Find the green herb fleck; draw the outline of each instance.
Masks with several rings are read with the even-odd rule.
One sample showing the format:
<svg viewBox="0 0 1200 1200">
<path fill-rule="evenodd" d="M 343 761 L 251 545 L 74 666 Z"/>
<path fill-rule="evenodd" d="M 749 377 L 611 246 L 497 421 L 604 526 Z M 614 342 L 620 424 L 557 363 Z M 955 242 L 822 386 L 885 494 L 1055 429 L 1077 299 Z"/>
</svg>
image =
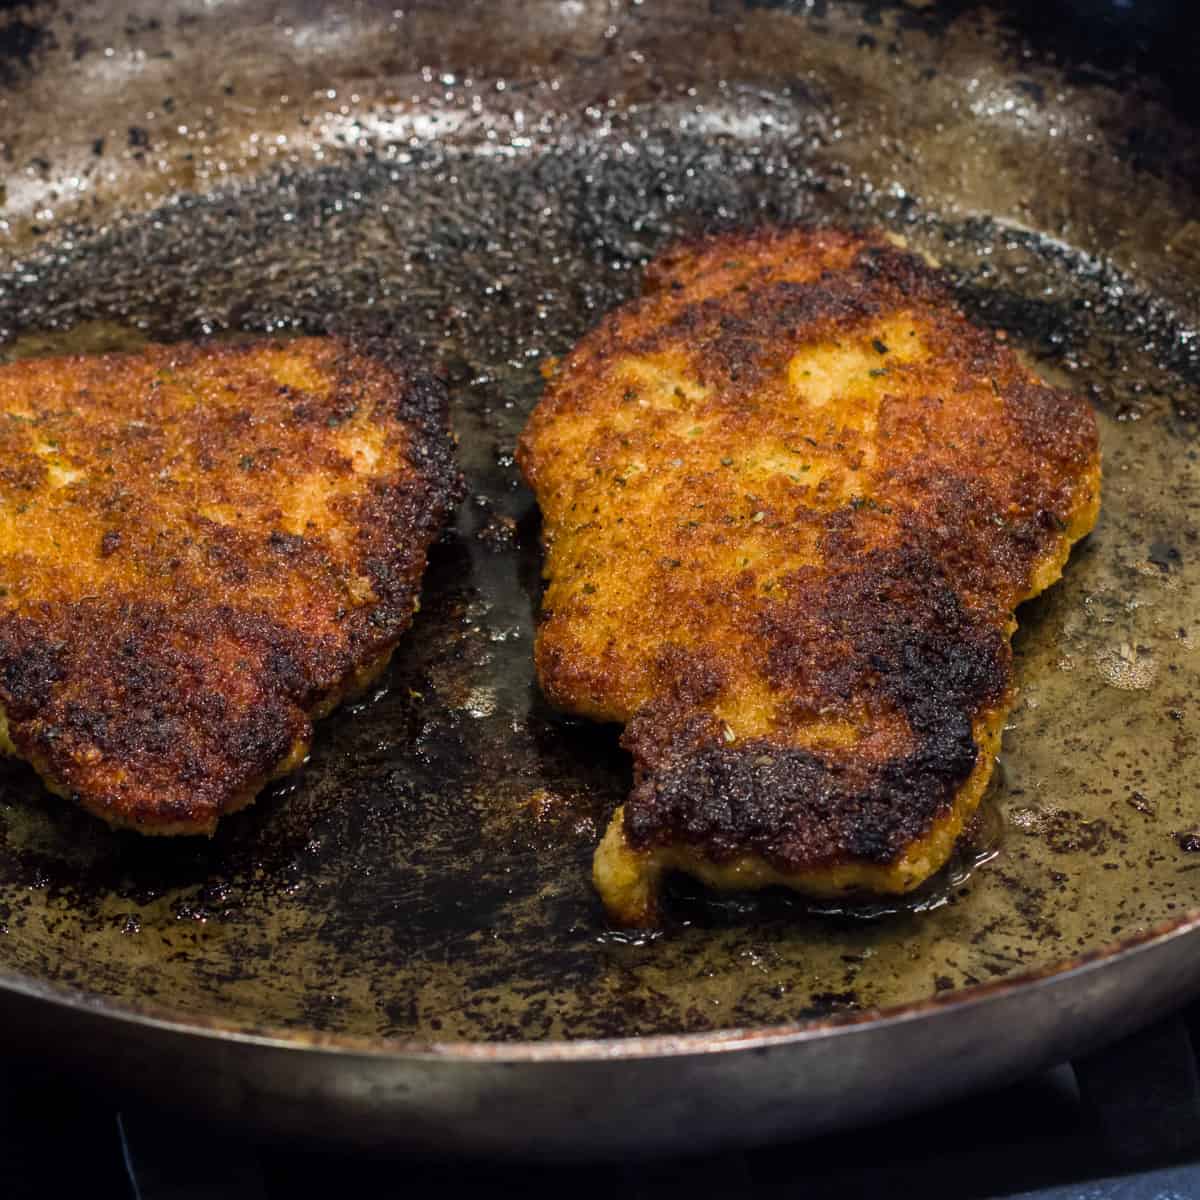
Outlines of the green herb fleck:
<svg viewBox="0 0 1200 1200">
<path fill-rule="evenodd" d="M 876 338 L 872 340 L 872 345 L 878 354 L 883 355 L 889 353 L 889 347 L 880 339 Z"/>
<path fill-rule="evenodd" d="M 886 505 L 882 505 L 872 498 L 868 497 L 855 496 L 850 499 L 850 506 L 856 511 L 862 508 L 874 511 L 878 511 L 883 514 L 889 514 L 893 511 L 891 507 Z"/>
</svg>

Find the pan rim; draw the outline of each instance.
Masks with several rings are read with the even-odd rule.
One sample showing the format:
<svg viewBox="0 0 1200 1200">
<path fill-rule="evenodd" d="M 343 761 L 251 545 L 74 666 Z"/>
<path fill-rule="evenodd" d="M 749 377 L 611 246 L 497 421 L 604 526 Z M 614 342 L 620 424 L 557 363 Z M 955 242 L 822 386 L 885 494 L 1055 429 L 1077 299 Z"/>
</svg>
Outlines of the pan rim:
<svg viewBox="0 0 1200 1200">
<path fill-rule="evenodd" d="M 211 1016 L 182 1013 L 164 1005 L 118 1001 L 0 967 L 0 995 L 24 999 L 177 1036 L 253 1046 L 270 1052 L 312 1052 L 363 1059 L 470 1065 L 526 1063 L 543 1065 L 655 1060 L 793 1045 L 934 1018 L 944 1012 L 963 1011 L 1000 1002 L 1016 993 L 1063 984 L 1070 979 L 1100 971 L 1125 958 L 1140 955 L 1166 943 L 1200 931 L 1200 907 L 1137 934 L 1078 956 L 1005 978 L 929 996 L 921 1000 L 786 1024 L 701 1032 L 532 1041 L 433 1041 L 385 1035 L 367 1036 L 276 1025 L 256 1027 Z"/>
</svg>

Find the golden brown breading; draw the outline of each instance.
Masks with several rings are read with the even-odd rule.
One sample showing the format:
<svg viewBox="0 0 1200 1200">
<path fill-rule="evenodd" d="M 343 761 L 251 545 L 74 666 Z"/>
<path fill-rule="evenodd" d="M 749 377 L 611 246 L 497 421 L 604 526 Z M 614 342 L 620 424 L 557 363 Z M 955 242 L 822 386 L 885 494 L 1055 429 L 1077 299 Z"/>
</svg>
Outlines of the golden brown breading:
<svg viewBox="0 0 1200 1200">
<path fill-rule="evenodd" d="M 594 877 L 613 919 L 628 924 L 652 921 L 661 873 L 678 868 L 722 889 L 783 885 L 815 895 L 909 891 L 941 866 L 984 791 L 1012 697 L 1010 640 L 1015 606 L 1058 579 L 1072 543 L 1090 530 L 1098 513 L 1100 468 L 1096 418 L 1084 400 L 1039 382 L 1009 349 L 958 313 L 936 272 L 881 235 L 795 229 L 720 236 L 676 246 L 649 266 L 644 296 L 609 315 L 557 369 L 520 442 L 520 462 L 543 510 L 548 587 L 535 651 L 540 681 L 551 701 L 577 714 L 626 724 L 623 743 L 635 757 L 635 787 L 597 850 Z"/>
<path fill-rule="evenodd" d="M 223 814 L 249 803 L 268 780 L 295 767 L 306 754 L 313 721 L 380 672 L 413 616 L 429 544 L 437 536 L 457 491 L 442 385 L 383 350 L 334 338 L 235 345 L 153 347 L 141 353 L 24 361 L 0 368 L 0 748 L 31 761 L 49 787 L 111 823 L 149 833 L 210 833 Z"/>
</svg>

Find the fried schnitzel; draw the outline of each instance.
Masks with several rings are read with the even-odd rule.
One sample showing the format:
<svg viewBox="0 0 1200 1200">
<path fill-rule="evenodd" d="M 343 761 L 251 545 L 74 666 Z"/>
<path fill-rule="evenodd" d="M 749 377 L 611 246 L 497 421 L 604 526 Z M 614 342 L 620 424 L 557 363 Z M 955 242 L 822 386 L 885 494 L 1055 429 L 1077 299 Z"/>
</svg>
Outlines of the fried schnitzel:
<svg viewBox="0 0 1200 1200">
<path fill-rule="evenodd" d="M 1100 462 L 1096 418 L 1085 400 L 1040 382 L 997 337 L 974 326 L 958 311 L 939 273 L 883 235 L 807 229 L 768 229 L 677 244 L 648 267 L 643 296 L 607 316 L 557 368 L 521 439 L 518 458 L 542 508 L 547 590 L 534 654 L 547 698 L 569 712 L 625 725 L 623 744 L 634 757 L 634 788 L 597 849 L 593 876 L 613 920 L 630 925 L 653 921 L 661 875 L 678 869 L 722 890 L 781 885 L 815 896 L 908 892 L 941 867 L 985 790 L 1013 695 L 1011 649 L 1015 607 L 1058 580 L 1073 543 L 1093 527 L 1099 508 Z"/>
<path fill-rule="evenodd" d="M 438 534 L 458 492 L 442 384 L 385 348 L 337 339 L 310 338 L 217 346 L 158 346 L 139 353 L 22 361 L 0 368 L 0 749 L 30 761 L 50 788 L 112 824 L 154 834 L 211 833 L 222 815 L 250 803 L 267 781 L 296 767 L 307 753 L 314 721 L 379 674 L 413 617 L 429 545 Z"/>
</svg>

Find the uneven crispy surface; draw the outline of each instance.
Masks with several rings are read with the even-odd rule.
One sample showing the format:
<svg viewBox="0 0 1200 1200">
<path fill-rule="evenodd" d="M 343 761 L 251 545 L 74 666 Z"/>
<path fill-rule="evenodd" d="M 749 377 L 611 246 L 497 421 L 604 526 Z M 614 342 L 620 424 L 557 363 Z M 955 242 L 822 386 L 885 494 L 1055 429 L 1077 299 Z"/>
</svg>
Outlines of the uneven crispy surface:
<svg viewBox="0 0 1200 1200">
<path fill-rule="evenodd" d="M 1100 464 L 1096 420 L 1086 401 L 1040 382 L 997 337 L 974 327 L 958 312 L 935 271 L 879 234 L 771 229 L 680 244 L 650 264 L 644 297 L 609 315 L 558 367 L 522 438 L 519 461 L 542 506 L 548 585 L 535 655 L 542 686 L 551 701 L 577 714 L 626 724 L 623 743 L 635 757 L 635 786 L 597 852 L 594 877 L 613 918 L 626 924 L 652 921 L 659 877 L 666 869 L 683 869 L 720 888 L 782 884 L 813 894 L 908 891 L 941 866 L 986 786 L 1012 694 L 1010 640 L 1015 606 L 1058 579 L 1072 543 L 1093 527 L 1099 504 Z"/>
<path fill-rule="evenodd" d="M 52 788 L 111 823 L 150 833 L 210 833 L 221 815 L 250 802 L 267 780 L 299 764 L 307 750 L 313 721 L 381 670 L 413 616 L 428 546 L 439 531 L 458 490 L 441 384 L 382 349 L 329 338 L 238 345 L 155 347 L 137 354 L 24 361 L 0 368 L 0 748 L 29 760 Z"/>
</svg>

